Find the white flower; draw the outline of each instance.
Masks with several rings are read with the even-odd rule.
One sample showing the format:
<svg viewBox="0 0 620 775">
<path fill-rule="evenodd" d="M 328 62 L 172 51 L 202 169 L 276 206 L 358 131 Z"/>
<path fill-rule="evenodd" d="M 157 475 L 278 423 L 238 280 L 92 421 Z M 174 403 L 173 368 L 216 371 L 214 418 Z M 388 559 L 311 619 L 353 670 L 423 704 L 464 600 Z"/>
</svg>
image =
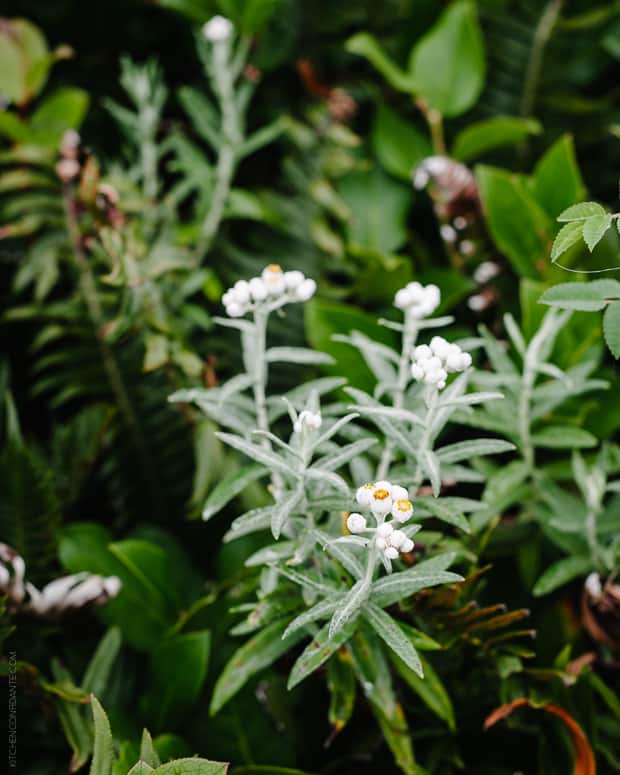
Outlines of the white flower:
<svg viewBox="0 0 620 775">
<path fill-rule="evenodd" d="M 230 38 L 234 29 L 232 22 L 228 19 L 220 15 L 216 15 L 207 22 L 204 25 L 202 29 L 203 34 L 207 40 L 213 43 L 224 41 Z"/>
<path fill-rule="evenodd" d="M 396 548 L 388 545 L 384 551 L 385 557 L 391 560 L 397 559 L 399 556 L 398 548 L 397 550 Z"/>
<path fill-rule="evenodd" d="M 284 272 L 284 277 L 287 290 L 294 290 L 300 286 L 304 282 L 305 278 L 304 274 L 300 271 L 296 270 L 293 270 Z"/>
<path fill-rule="evenodd" d="M 439 288 L 435 285 L 422 286 L 419 282 L 412 282 L 398 291 L 395 296 L 394 301 L 395 306 L 400 309 L 408 310 L 410 315 L 417 319 L 423 318 L 432 314 L 440 303 L 441 294 Z"/>
<path fill-rule="evenodd" d="M 429 348 L 431 350 L 432 354 L 442 359 L 446 358 L 450 350 L 451 345 L 447 340 L 440 336 L 434 336 L 431 340 Z"/>
<path fill-rule="evenodd" d="M 369 506 L 372 500 L 372 496 L 375 486 L 376 485 L 368 483 L 358 488 L 356 492 L 356 499 L 357 503 L 363 506 Z"/>
<path fill-rule="evenodd" d="M 392 485 L 391 496 L 394 501 L 404 499 L 409 499 L 409 494 L 407 489 L 401 486 L 397 485 Z"/>
<path fill-rule="evenodd" d="M 406 538 L 406 539 L 403 543 L 400 548 L 401 553 L 408 553 L 412 551 L 414 547 L 414 543 L 412 539 L 408 538 Z"/>
<path fill-rule="evenodd" d="M 348 515 L 347 522 L 347 527 L 350 533 L 354 534 L 362 532 L 366 527 L 367 523 L 366 518 L 362 514 L 355 512 Z"/>
<path fill-rule="evenodd" d="M 449 373 L 461 372 L 470 367 L 473 360 L 469 354 L 462 351 L 458 345 L 449 343 L 442 337 L 434 335 L 429 346 L 423 345 L 416 347 L 413 353 L 413 360 L 411 368 L 411 373 L 414 380 L 437 386 L 438 390 L 444 388 Z"/>
<path fill-rule="evenodd" d="M 234 294 L 234 298 L 237 303 L 244 304 L 250 301 L 250 286 L 248 282 L 244 280 L 239 280 L 233 286 L 232 290 Z"/>
<path fill-rule="evenodd" d="M 295 295 L 298 300 L 303 301 L 308 301 L 315 294 L 317 286 L 315 281 L 310 278 L 306 278 L 295 290 Z"/>
<path fill-rule="evenodd" d="M 270 296 L 278 296 L 286 291 L 286 283 L 283 271 L 278 264 L 270 264 L 261 272 L 261 277 L 265 285 Z"/>
<path fill-rule="evenodd" d="M 268 295 L 268 290 L 266 285 L 262 279 L 263 278 L 255 277 L 250 279 L 248 283 L 251 295 L 254 301 L 262 301 L 266 299 Z"/>
<path fill-rule="evenodd" d="M 226 307 L 226 311 L 229 317 L 235 318 L 240 317 L 246 314 L 247 310 L 244 306 L 235 302 L 230 302 Z"/>
<path fill-rule="evenodd" d="M 391 534 L 389 538 L 389 545 L 395 548 L 399 549 L 407 539 L 406 534 L 402 531 L 396 528 Z"/>
<path fill-rule="evenodd" d="M 413 505 L 408 498 L 397 499 L 393 504 L 391 511 L 392 515 L 397 522 L 405 522 L 410 519 L 414 510 Z"/>
<path fill-rule="evenodd" d="M 388 522 L 379 525 L 376 530 L 377 535 L 384 539 L 389 539 L 393 532 L 395 528 Z"/>
<path fill-rule="evenodd" d="M 317 412 L 316 413 L 309 410 L 302 410 L 294 424 L 294 431 L 297 433 L 301 433 L 304 428 L 315 431 L 320 429 L 322 422 L 321 414 Z"/>
</svg>

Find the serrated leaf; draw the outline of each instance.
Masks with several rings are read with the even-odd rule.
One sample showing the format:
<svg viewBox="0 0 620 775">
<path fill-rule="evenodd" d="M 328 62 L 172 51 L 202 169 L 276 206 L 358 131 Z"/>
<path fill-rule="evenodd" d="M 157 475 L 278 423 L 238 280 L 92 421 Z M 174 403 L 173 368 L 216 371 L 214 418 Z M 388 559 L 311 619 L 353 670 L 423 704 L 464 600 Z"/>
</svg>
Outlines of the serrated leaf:
<svg viewBox="0 0 620 775">
<path fill-rule="evenodd" d="M 210 715 L 215 715 L 245 684 L 256 673 L 270 665 L 305 636 L 304 630 L 298 630 L 285 638 L 281 637 L 286 627 L 286 621 L 277 620 L 266 627 L 237 650 L 224 668 L 214 687 L 210 708 Z"/>
<path fill-rule="evenodd" d="M 582 221 L 593 216 L 598 216 L 605 215 L 605 210 L 602 206 L 595 202 L 585 202 L 570 206 L 561 213 L 557 219 L 559 222 Z"/>
<path fill-rule="evenodd" d="M 267 469 L 263 466 L 257 465 L 253 465 L 244 467 L 221 480 L 211 492 L 206 501 L 202 514 L 202 518 L 206 521 L 215 515 L 228 503 L 246 488 L 248 485 L 267 473 Z"/>
<path fill-rule="evenodd" d="M 573 221 L 563 226 L 558 233 L 553 243 L 551 253 L 551 260 L 554 262 L 571 247 L 581 240 L 582 236 L 583 224 L 581 221 Z"/>
<path fill-rule="evenodd" d="M 592 561 L 589 557 L 579 556 L 574 556 L 565 558 L 555 563 L 548 568 L 538 580 L 533 590 L 534 596 L 541 596 L 549 593 L 575 578 L 579 576 L 586 575 L 592 568 Z"/>
<path fill-rule="evenodd" d="M 610 214 L 591 216 L 583 222 L 583 237 L 591 253 L 598 243 L 603 237 L 606 232 L 611 226 L 612 222 L 612 218 Z"/>
<path fill-rule="evenodd" d="M 154 775 L 226 775 L 228 768 L 228 764 L 223 762 L 216 762 L 203 759 L 191 758 L 185 758 L 175 760 L 162 765 L 154 771 Z"/>
<path fill-rule="evenodd" d="M 363 616 L 377 634 L 397 655 L 407 666 L 422 678 L 424 672 L 418 654 L 410 640 L 392 617 L 376 605 L 371 603 L 364 608 Z"/>
<path fill-rule="evenodd" d="M 589 282 L 573 282 L 559 284 L 547 290 L 540 299 L 541 303 L 566 309 L 571 309 L 585 311 L 595 311 L 603 309 L 606 305 L 608 299 L 620 299 L 620 281 L 606 279 Z"/>
<path fill-rule="evenodd" d="M 616 359 L 620 359 L 620 301 L 615 301 L 609 304 L 603 317 L 603 328 L 605 340 L 610 350 Z"/>
<path fill-rule="evenodd" d="M 91 695 L 91 705 L 94 727 L 94 734 L 93 755 L 89 775 L 112 775 L 112 769 L 115 759 L 112 735 L 108 718 L 100 703 L 94 695 Z"/>
</svg>

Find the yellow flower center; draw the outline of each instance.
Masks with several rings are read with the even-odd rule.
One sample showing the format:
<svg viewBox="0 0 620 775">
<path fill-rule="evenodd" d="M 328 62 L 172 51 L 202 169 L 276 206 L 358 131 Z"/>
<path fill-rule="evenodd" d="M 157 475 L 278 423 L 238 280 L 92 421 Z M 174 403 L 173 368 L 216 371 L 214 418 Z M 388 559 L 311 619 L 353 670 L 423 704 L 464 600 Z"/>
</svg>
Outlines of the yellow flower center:
<svg viewBox="0 0 620 775">
<path fill-rule="evenodd" d="M 389 494 L 388 490 L 384 489 L 376 489 L 373 495 L 374 499 L 379 500 L 384 500 L 388 498 Z"/>
<path fill-rule="evenodd" d="M 266 267 L 268 271 L 274 273 L 281 273 L 282 271 L 281 266 L 278 264 L 270 264 Z"/>
<path fill-rule="evenodd" d="M 397 509 L 401 511 L 408 511 L 411 507 L 412 509 L 412 505 L 410 501 L 406 499 L 402 499 L 397 501 Z"/>
</svg>

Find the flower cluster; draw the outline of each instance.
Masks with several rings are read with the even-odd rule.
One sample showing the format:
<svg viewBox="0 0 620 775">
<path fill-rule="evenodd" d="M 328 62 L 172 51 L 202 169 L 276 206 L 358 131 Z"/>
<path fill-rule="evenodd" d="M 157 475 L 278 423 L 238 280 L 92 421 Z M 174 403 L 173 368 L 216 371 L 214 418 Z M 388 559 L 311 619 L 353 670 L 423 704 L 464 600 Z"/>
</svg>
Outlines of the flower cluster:
<svg viewBox="0 0 620 775">
<path fill-rule="evenodd" d="M 205 38 L 212 43 L 218 43 L 229 39 L 233 32 L 233 25 L 230 20 L 220 15 L 216 15 L 204 24 L 202 31 Z"/>
<path fill-rule="evenodd" d="M 301 433 L 304 428 L 314 431 L 319 430 L 322 424 L 322 415 L 318 412 L 313 412 L 310 410 L 302 410 L 294 423 L 294 429 L 295 433 Z"/>
<path fill-rule="evenodd" d="M 23 558 L 10 546 L 0 543 L 0 594 L 6 595 L 11 610 L 17 610 L 43 617 L 56 617 L 89 605 L 100 605 L 117 596 L 121 588 L 121 580 L 115 576 L 105 577 L 84 572 L 55 579 L 40 590 L 31 583 L 25 580 L 26 567 Z"/>
<path fill-rule="evenodd" d="M 412 317 L 420 319 L 431 315 L 440 304 L 441 296 L 439 288 L 433 284 L 423 286 L 418 282 L 411 282 L 406 286 L 397 291 L 394 301 L 395 306 L 403 310 L 407 310 Z"/>
<path fill-rule="evenodd" d="M 458 345 L 450 343 L 440 336 L 434 336 L 429 345 L 421 345 L 415 348 L 413 355 L 413 361 L 411 369 L 412 377 L 416 380 L 427 384 L 436 385 L 438 389 L 444 389 L 449 373 L 462 372 L 471 366 L 472 360 L 470 355 L 462 350 Z"/>
<path fill-rule="evenodd" d="M 414 543 L 402 530 L 394 526 L 406 522 L 412 515 L 414 510 L 406 489 L 386 481 L 378 481 L 371 484 L 364 485 L 357 490 L 356 499 L 360 506 L 369 508 L 376 521 L 376 527 L 368 527 L 366 518 L 360 513 L 356 512 L 349 514 L 347 521 L 348 530 L 353 534 L 370 533 L 373 537 L 374 544 L 386 560 L 398 559 L 399 553 L 407 553 L 413 549 Z M 389 513 L 393 518 L 388 522 L 384 521 Z"/>
<path fill-rule="evenodd" d="M 262 272 L 260 277 L 255 277 L 249 280 L 239 280 L 223 295 L 222 300 L 227 313 L 231 317 L 241 317 L 257 305 L 263 302 L 278 302 L 278 306 L 291 302 L 301 302 L 308 301 L 316 291 L 316 282 L 312 279 L 308 278 L 300 271 L 296 270 L 284 272 L 278 264 L 269 264 Z"/>
</svg>

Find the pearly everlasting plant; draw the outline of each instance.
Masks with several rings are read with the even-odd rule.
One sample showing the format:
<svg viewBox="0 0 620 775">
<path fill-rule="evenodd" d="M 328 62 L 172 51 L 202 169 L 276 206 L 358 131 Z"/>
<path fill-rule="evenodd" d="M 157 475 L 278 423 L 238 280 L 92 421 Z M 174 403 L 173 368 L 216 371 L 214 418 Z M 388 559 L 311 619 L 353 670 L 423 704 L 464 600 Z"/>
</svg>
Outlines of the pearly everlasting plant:
<svg viewBox="0 0 620 775">
<path fill-rule="evenodd" d="M 210 520 L 254 481 L 267 480 L 270 502 L 235 518 L 223 539 L 227 543 L 252 533 L 270 530 L 272 538 L 246 559 L 246 566 L 255 571 L 255 600 L 236 609 L 248 616 L 233 629 L 233 634 L 251 634 L 252 638 L 238 649 L 216 683 L 210 711 L 215 714 L 255 672 L 307 638 L 311 640 L 296 658 L 288 680 L 291 689 L 326 663 L 333 682 L 332 659 L 344 648 L 350 655 L 352 676 L 366 692 L 369 668 L 362 655 L 370 648 L 376 668 L 396 659 L 403 669 L 421 677 L 428 662 L 418 652 L 425 647 L 424 622 L 415 620 L 416 627 L 402 619 L 419 591 L 447 583 L 457 594 L 462 576 L 447 570 L 456 560 L 475 559 L 476 543 L 468 541 L 473 515 L 488 508 L 482 500 L 448 493 L 461 483 L 477 486 L 485 480 L 478 463 L 482 456 L 504 454 L 516 446 L 498 437 L 473 438 L 455 443 L 441 440 L 447 425 L 472 411 L 472 406 L 501 403 L 502 394 L 494 390 L 467 392 L 474 369 L 471 352 L 480 347 L 482 339 L 450 340 L 434 335 L 426 345 L 417 338 L 451 323 L 451 317 L 432 317 L 441 301 L 439 288 L 412 283 L 396 293 L 393 306 L 403 319 L 380 322 L 402 335 L 399 352 L 356 331 L 335 337 L 357 348 L 377 379 L 372 395 L 335 377 L 314 378 L 278 396 L 271 393 L 269 366 L 278 360 L 292 367 L 334 365 L 330 356 L 304 348 L 267 346 L 270 314 L 285 314 L 286 304 L 306 301 L 315 293 L 315 283 L 299 272 L 269 264 L 258 277 L 236 282 L 222 297 L 227 317 L 217 319 L 218 324 L 239 330 L 244 371 L 219 387 L 178 391 L 170 400 L 193 403 L 224 428 L 218 438 L 250 460 L 213 489 L 203 509 L 203 519 Z M 383 729 L 396 757 L 412 757 L 409 743 Z M 371 694 L 369 698 L 378 715 L 382 701 Z M 342 389 L 338 400 L 328 400 L 335 389 Z M 390 681 L 384 688 L 391 697 L 393 689 Z"/>
</svg>

